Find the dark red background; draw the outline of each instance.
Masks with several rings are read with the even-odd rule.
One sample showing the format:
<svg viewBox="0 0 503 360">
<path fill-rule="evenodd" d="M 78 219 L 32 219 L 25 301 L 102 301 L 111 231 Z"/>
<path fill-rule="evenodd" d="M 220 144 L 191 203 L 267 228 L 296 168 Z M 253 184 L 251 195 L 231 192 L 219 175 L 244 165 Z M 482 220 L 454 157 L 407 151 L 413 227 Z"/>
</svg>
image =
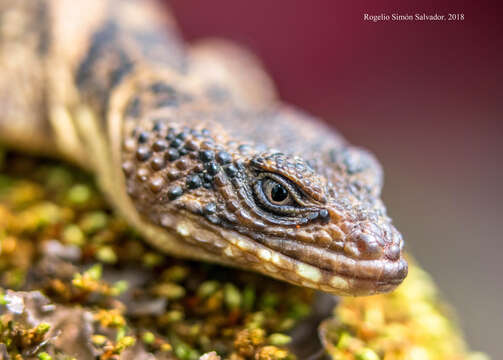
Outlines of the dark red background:
<svg viewBox="0 0 503 360">
<path fill-rule="evenodd" d="M 386 176 L 384 197 L 395 223 L 405 236 L 408 248 L 433 275 L 448 300 L 455 305 L 471 346 L 498 358 L 502 356 L 501 343 L 503 312 L 503 238 L 501 229 L 503 210 L 502 121 L 503 111 L 503 29 L 500 10 L 495 4 L 479 2 L 438 2 L 434 5 L 418 1 L 379 1 L 333 1 L 256 0 L 252 1 L 220 0 L 205 1 L 171 0 L 171 4 L 187 40 L 215 36 L 231 39 L 248 47 L 258 54 L 276 82 L 283 99 L 308 110 L 334 125 L 351 141 L 374 150 L 384 165 Z M 455 22 L 365 22 L 362 14 L 417 13 L 463 13 L 466 20 Z"/>
</svg>

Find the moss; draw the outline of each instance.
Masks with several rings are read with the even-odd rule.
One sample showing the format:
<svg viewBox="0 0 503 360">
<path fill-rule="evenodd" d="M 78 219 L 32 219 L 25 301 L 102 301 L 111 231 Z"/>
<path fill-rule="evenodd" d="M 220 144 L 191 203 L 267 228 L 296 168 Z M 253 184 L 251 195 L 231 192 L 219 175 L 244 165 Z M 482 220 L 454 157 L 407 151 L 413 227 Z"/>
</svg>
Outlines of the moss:
<svg viewBox="0 0 503 360">
<path fill-rule="evenodd" d="M 314 303 L 314 292 L 250 273 L 197 262 L 183 261 L 164 256 L 144 243 L 124 221 L 111 212 L 88 175 L 60 163 L 1 153 L 2 170 L 0 174 L 0 287 L 0 340 L 11 357 L 25 355 L 40 359 L 70 359 L 67 348 L 83 349 L 103 360 L 116 359 L 123 353 L 127 358 L 146 359 L 149 352 L 159 359 L 196 359 L 269 360 L 292 359 L 296 341 L 288 332 L 307 319 Z M 323 323 L 321 333 L 323 344 L 335 360 L 447 359 L 484 360 L 484 354 L 469 352 L 444 303 L 440 301 L 436 288 L 425 272 L 413 264 L 408 279 L 394 293 L 366 298 L 344 298 L 335 309 L 334 316 Z M 49 315 L 35 324 L 29 324 L 14 315 L 9 299 L 24 301 L 24 312 L 40 314 L 31 298 L 36 290 L 42 291 L 54 306 Z M 52 329 L 64 327 L 69 318 L 72 326 L 88 333 L 87 343 L 80 338 L 57 341 L 66 332 L 52 333 Z M 25 293 L 6 293 L 8 289 L 29 291 Z M 312 333 L 308 338 L 315 340 L 318 334 Z"/>
</svg>

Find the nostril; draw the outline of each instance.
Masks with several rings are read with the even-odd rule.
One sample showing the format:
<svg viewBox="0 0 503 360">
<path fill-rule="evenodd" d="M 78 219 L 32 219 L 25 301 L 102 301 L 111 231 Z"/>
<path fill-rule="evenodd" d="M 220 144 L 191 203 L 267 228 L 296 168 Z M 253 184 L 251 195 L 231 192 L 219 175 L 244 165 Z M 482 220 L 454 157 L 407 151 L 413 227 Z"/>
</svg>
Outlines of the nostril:
<svg viewBox="0 0 503 360">
<path fill-rule="evenodd" d="M 373 259 L 380 258 L 383 254 L 383 250 L 377 241 L 373 236 L 366 234 L 360 234 L 357 239 L 357 243 L 361 253 L 364 258 Z"/>
<path fill-rule="evenodd" d="M 362 233 L 363 232 L 357 232 L 352 234 L 346 242 L 344 249 L 345 253 L 353 257 L 367 259 L 377 259 L 383 257 L 383 249 L 377 241 L 376 238 L 371 235 Z"/>
<path fill-rule="evenodd" d="M 401 251 L 400 246 L 396 245 L 392 245 L 386 249 L 385 254 L 387 258 L 394 261 L 399 259 Z"/>
</svg>

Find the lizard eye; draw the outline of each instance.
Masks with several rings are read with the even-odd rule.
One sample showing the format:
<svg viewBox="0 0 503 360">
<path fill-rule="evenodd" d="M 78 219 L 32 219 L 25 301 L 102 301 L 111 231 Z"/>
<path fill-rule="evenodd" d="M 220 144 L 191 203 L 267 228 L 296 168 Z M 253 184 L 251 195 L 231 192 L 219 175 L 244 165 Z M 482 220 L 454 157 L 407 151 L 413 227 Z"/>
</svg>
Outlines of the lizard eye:
<svg viewBox="0 0 503 360">
<path fill-rule="evenodd" d="M 288 191 L 284 186 L 277 182 L 271 179 L 266 179 L 262 185 L 262 189 L 264 193 L 270 202 L 276 205 L 286 205 L 291 201 L 291 197 Z"/>
<path fill-rule="evenodd" d="M 261 175 L 255 184 L 254 189 L 255 197 L 259 206 L 274 213 L 281 215 L 294 215 L 302 208 L 299 191 L 289 181 L 278 175 L 267 173 Z"/>
</svg>

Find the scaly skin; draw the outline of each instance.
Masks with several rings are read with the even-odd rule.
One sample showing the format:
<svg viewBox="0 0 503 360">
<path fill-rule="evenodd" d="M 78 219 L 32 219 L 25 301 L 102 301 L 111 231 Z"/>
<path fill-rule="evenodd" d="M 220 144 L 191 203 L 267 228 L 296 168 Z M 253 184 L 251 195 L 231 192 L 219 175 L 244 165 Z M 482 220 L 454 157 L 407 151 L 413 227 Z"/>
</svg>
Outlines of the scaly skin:
<svg viewBox="0 0 503 360">
<path fill-rule="evenodd" d="M 216 262 L 252 270 L 299 285 L 343 295 L 365 295 L 393 290 L 407 275 L 407 264 L 403 257 L 403 239 L 392 224 L 380 199 L 382 176 L 380 166 L 370 153 L 347 143 L 341 136 L 310 116 L 277 101 L 272 83 L 254 57 L 236 46 L 220 41 L 210 41 L 185 48 L 171 19 L 156 15 L 161 12 L 147 1 L 121 0 L 90 0 L 83 2 L 68 0 L 0 0 L 1 35 L 0 40 L 0 136 L 4 142 L 22 149 L 62 156 L 94 172 L 101 187 L 117 210 L 155 246 L 170 255 Z"/>
</svg>

